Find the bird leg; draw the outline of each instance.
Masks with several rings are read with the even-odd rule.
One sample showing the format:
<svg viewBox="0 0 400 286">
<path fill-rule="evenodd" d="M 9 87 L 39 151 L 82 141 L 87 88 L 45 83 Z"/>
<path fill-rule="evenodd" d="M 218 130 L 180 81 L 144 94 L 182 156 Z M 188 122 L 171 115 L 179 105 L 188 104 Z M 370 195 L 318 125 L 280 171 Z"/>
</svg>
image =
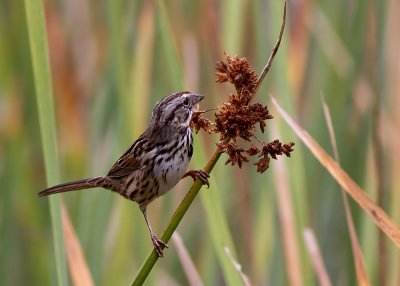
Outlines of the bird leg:
<svg viewBox="0 0 400 286">
<path fill-rule="evenodd" d="M 199 179 L 202 183 L 202 184 L 206 184 L 208 187 L 209 189 L 209 183 L 208 179 L 210 176 L 208 173 L 202 170 L 198 170 L 194 169 L 196 170 L 191 170 L 185 173 L 182 178 L 184 178 L 188 176 L 192 177 L 193 180 Z"/>
<path fill-rule="evenodd" d="M 152 242 L 155 250 L 157 254 L 159 257 L 163 257 L 163 248 L 168 248 L 168 245 L 156 236 L 152 229 L 147 217 L 146 208 L 141 206 L 140 209 L 141 210 L 143 214 L 148 228 L 150 233 Z"/>
</svg>

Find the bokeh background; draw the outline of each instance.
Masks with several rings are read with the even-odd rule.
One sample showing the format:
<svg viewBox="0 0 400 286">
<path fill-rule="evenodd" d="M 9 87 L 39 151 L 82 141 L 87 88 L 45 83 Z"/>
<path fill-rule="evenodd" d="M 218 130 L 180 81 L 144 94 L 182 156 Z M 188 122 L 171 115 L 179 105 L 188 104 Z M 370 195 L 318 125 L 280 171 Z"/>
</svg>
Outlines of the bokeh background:
<svg viewBox="0 0 400 286">
<path fill-rule="evenodd" d="M 188 285 L 191 274 L 182 267 L 190 264 L 177 254 L 177 249 L 186 249 L 204 285 L 244 285 L 243 281 L 226 270 L 238 263 L 252 285 L 320 285 L 304 236 L 304 229 L 312 230 L 331 285 L 355 285 L 357 281 L 354 260 L 339 186 L 284 122 L 270 103 L 270 93 L 315 138 L 328 153 L 333 154 L 321 101 L 321 94 L 330 108 L 342 167 L 374 200 L 378 201 L 394 221 L 400 224 L 399 152 L 400 104 L 400 2 L 396 0 L 381 1 L 361 0 L 294 0 L 288 2 L 287 24 L 281 47 L 271 69 L 257 96 L 257 100 L 268 105 L 275 119 L 268 121 L 267 132 L 259 135 L 265 142 L 278 138 L 285 142 L 293 141 L 297 144 L 291 158 L 282 158 L 260 176 L 251 162 L 241 169 L 224 165 L 224 155 L 212 173 L 211 189 L 203 189 L 178 228 L 184 246 L 171 242 L 165 258 L 159 261 L 148 279 L 148 285 Z M 224 51 L 248 58 L 255 70 L 261 71 L 276 40 L 281 23 L 283 2 L 275 0 L 234 1 L 198 1 L 55 0 L 44 2 L 56 120 L 58 154 L 62 181 L 104 174 L 116 160 L 145 129 L 155 102 L 173 91 L 190 90 L 207 95 L 201 107 L 210 108 L 222 103 L 232 88 L 215 82 L 215 62 L 224 58 Z M 48 199 L 39 199 L 36 194 L 47 186 L 24 4 L 24 1 L 0 0 L 0 285 L 56 285 L 57 279 Z M 148 231 L 137 205 L 103 189 L 62 195 L 95 285 L 124 285 L 129 284 L 151 248 Z M 373 285 L 400 285 L 399 250 L 384 236 L 379 240 L 379 231 L 362 209 L 351 200 L 351 208 L 369 279 Z M 168 194 L 150 205 L 148 212 L 156 233 L 161 233 L 192 182 L 187 178 Z M 201 132 L 195 138 L 197 143 L 191 167 L 201 168 L 214 149 L 218 138 Z"/>
</svg>

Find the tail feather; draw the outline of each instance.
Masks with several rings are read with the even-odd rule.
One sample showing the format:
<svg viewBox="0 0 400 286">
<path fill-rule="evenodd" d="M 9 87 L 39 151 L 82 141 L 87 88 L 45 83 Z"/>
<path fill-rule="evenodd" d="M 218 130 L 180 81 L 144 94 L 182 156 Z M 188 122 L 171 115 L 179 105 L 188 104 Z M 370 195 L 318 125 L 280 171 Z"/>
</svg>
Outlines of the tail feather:
<svg viewBox="0 0 400 286">
<path fill-rule="evenodd" d="M 102 177 L 95 177 L 97 178 L 84 179 L 65 183 L 50 187 L 38 193 L 38 196 L 41 197 L 50 195 L 60 193 L 78 190 L 93 188 L 97 187 L 101 185 L 101 182 L 105 179 Z"/>
</svg>

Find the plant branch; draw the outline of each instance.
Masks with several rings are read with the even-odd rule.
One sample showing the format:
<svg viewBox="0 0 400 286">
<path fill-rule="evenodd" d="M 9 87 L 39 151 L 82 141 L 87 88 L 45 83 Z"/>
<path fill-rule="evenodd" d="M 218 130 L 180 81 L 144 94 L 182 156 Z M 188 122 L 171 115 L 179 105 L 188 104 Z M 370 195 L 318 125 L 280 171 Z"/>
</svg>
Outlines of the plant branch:
<svg viewBox="0 0 400 286">
<path fill-rule="evenodd" d="M 161 240 L 167 243 L 176 229 L 189 207 L 199 192 L 203 184 L 198 180 L 196 180 L 175 212 L 161 238 Z M 257 84 L 252 97 L 254 97 L 259 87 L 269 70 L 280 45 L 283 34 L 286 21 L 286 1 L 284 7 L 283 20 L 278 39 L 272 51 L 266 64 L 257 80 Z M 153 267 L 159 258 L 155 250 L 153 249 L 144 262 L 131 285 L 142 285 Z M 217 147 L 204 168 L 207 173 L 211 173 L 211 172 L 222 153 Z"/>
<path fill-rule="evenodd" d="M 259 87 L 264 79 L 269 70 L 271 66 L 275 56 L 279 48 L 283 35 L 286 22 L 286 2 L 285 0 L 283 14 L 282 23 L 279 35 L 274 47 L 271 52 L 268 60 L 257 80 L 257 84 L 253 95 L 253 98 L 257 92 Z"/>
<path fill-rule="evenodd" d="M 199 191 L 203 184 L 198 180 L 196 180 L 175 212 L 161 238 L 161 240 L 167 243 L 176 229 L 189 207 L 197 195 Z M 131 285 L 142 285 L 145 280 L 159 257 L 154 249 L 153 249 L 142 266 L 141 267 L 136 276 L 135 279 Z M 211 173 L 212 170 L 219 158 L 221 153 L 217 148 L 204 168 L 207 173 Z"/>
</svg>

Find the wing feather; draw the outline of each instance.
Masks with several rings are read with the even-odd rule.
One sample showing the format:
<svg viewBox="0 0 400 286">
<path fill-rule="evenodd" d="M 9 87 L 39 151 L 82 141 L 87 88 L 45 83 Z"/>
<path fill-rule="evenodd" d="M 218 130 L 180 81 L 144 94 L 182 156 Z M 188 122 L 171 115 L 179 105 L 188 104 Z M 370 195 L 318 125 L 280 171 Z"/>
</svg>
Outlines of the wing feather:
<svg viewBox="0 0 400 286">
<path fill-rule="evenodd" d="M 126 153 L 116 162 L 106 176 L 114 178 L 120 178 L 126 176 L 139 169 L 142 167 L 139 160 L 131 153 Z"/>
</svg>

